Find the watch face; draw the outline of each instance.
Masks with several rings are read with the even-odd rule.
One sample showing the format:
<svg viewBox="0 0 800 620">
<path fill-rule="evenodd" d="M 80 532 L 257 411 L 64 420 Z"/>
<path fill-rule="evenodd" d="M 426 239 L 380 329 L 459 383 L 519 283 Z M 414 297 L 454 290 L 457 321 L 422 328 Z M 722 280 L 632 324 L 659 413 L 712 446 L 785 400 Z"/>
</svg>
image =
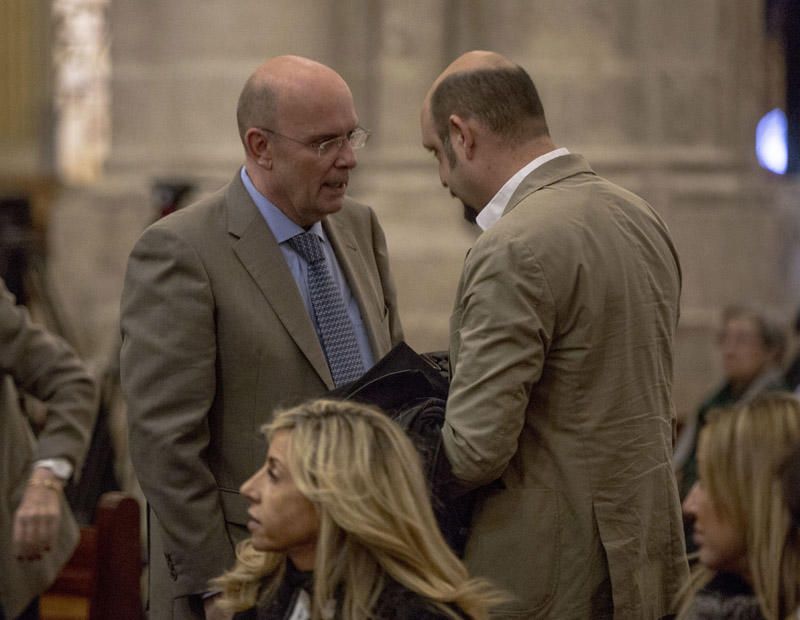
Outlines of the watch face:
<svg viewBox="0 0 800 620">
<path fill-rule="evenodd" d="M 70 476 L 70 472 L 71 468 L 68 463 L 62 462 L 58 462 L 53 470 L 56 475 L 64 480 L 68 479 Z"/>
</svg>

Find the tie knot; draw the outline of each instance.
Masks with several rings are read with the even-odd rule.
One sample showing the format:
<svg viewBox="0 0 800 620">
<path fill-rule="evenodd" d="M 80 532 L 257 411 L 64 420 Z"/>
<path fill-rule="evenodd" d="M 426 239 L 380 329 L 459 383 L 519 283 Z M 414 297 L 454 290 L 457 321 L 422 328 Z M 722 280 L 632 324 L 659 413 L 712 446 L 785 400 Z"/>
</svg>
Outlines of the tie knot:
<svg viewBox="0 0 800 620">
<path fill-rule="evenodd" d="M 320 243 L 319 237 L 314 232 L 306 232 L 297 235 L 289 239 L 289 243 L 303 258 L 309 264 L 313 264 L 325 259 Z"/>
</svg>

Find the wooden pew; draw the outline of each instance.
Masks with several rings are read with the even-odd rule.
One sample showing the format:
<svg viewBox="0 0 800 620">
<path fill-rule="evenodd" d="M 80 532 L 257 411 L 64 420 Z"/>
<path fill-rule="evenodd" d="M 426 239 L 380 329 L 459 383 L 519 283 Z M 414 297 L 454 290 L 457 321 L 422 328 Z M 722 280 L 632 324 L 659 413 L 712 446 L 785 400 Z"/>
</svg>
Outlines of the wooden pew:
<svg viewBox="0 0 800 620">
<path fill-rule="evenodd" d="M 141 602 L 141 574 L 142 566 L 139 504 L 133 497 L 119 492 L 111 492 L 103 495 L 98 503 L 93 526 L 81 528 L 80 542 L 72 557 L 62 570 L 56 581 L 41 599 L 41 620 L 140 620 L 144 617 Z"/>
</svg>

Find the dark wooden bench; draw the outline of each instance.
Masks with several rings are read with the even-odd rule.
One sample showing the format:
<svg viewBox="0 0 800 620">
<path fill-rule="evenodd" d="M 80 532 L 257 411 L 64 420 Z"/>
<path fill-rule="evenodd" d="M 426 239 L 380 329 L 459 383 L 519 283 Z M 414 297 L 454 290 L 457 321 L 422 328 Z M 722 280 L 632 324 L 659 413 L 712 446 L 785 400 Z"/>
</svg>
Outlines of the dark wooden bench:
<svg viewBox="0 0 800 620">
<path fill-rule="evenodd" d="M 139 504 L 133 497 L 119 492 L 108 492 L 101 497 L 97 506 L 93 525 L 81 528 L 80 542 L 72 557 L 62 570 L 55 582 L 41 598 L 41 620 L 62 620 L 84 618 L 90 620 L 141 620 L 143 616 L 141 597 L 141 579 L 142 561 Z"/>
</svg>

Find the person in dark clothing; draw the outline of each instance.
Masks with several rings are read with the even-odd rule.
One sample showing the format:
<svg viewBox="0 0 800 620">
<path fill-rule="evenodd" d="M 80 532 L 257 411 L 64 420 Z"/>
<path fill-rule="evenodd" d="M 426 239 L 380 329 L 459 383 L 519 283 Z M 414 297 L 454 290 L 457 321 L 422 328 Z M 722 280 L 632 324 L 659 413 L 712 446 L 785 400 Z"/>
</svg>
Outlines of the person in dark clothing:
<svg viewBox="0 0 800 620">
<path fill-rule="evenodd" d="M 484 580 L 472 579 L 443 539 L 434 517 L 417 451 L 399 426 L 378 410 L 353 402 L 318 400 L 276 414 L 273 422 L 263 428 L 270 444 L 265 465 L 241 486 L 241 494 L 250 502 L 248 527 L 251 536 L 238 546 L 236 566 L 210 584 L 222 593 L 217 599 L 217 606 L 241 619 L 276 620 L 284 618 L 414 620 L 488 618 L 488 608 L 504 598 Z"/>
<path fill-rule="evenodd" d="M 793 520 L 794 525 L 800 536 L 800 442 L 795 449 L 783 464 L 781 471 L 781 477 L 784 495 Z"/>
<path fill-rule="evenodd" d="M 761 395 L 748 403 L 712 413 L 699 438 L 699 477 L 683 504 L 684 511 L 694 519 L 693 538 L 699 549 L 699 565 L 683 594 L 678 618 L 682 620 L 747 619 L 784 619 L 800 605 L 800 541 L 781 488 L 781 465 L 800 440 L 800 401 L 787 392 Z"/>
<path fill-rule="evenodd" d="M 796 392 L 800 386 L 800 350 L 794 352 L 794 354 L 786 369 L 784 376 L 784 380 L 788 389 L 792 391 Z M 794 319 L 793 325 L 793 329 L 795 340 L 800 339 L 800 312 L 799 310 Z"/>
<path fill-rule="evenodd" d="M 800 442 L 783 464 L 781 471 L 781 479 L 783 495 L 792 518 L 792 528 L 794 532 L 795 539 L 800 538 Z M 795 612 L 795 616 L 800 620 L 800 605 Z M 799 573 L 795 578 L 800 579 Z M 800 574 L 800 568 L 797 570 Z"/>
<path fill-rule="evenodd" d="M 723 310 L 719 345 L 725 377 L 724 382 L 714 393 L 701 404 L 695 418 L 682 433 L 675 451 L 674 466 L 681 469 L 679 483 L 681 499 L 685 499 L 697 479 L 698 472 L 697 457 L 697 438 L 712 410 L 738 403 L 745 403 L 765 392 L 786 389 L 781 368 L 781 362 L 785 347 L 785 333 L 781 326 L 757 310 L 743 306 L 729 306 Z"/>
</svg>

